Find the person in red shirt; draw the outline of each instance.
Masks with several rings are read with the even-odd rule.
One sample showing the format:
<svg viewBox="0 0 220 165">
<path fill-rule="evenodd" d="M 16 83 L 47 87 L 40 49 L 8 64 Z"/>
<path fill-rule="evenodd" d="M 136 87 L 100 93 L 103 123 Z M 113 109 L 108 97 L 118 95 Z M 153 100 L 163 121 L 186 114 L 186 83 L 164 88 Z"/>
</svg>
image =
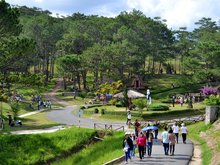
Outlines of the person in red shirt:
<svg viewBox="0 0 220 165">
<path fill-rule="evenodd" d="M 144 147 L 146 146 L 146 142 L 147 140 L 144 134 L 141 132 L 137 139 L 137 142 L 139 154 L 140 160 L 142 160 L 144 156 Z"/>
</svg>

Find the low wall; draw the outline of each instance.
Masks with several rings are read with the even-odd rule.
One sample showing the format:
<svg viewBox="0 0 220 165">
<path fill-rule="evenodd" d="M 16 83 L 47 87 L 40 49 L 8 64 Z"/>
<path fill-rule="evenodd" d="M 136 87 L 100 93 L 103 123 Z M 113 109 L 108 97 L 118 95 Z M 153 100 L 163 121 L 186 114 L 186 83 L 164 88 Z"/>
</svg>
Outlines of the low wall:
<svg viewBox="0 0 220 165">
<path fill-rule="evenodd" d="M 219 107 L 217 106 L 206 106 L 205 122 L 205 124 L 209 124 L 215 122 L 213 121 L 217 120 L 218 116 L 218 111 Z"/>
</svg>

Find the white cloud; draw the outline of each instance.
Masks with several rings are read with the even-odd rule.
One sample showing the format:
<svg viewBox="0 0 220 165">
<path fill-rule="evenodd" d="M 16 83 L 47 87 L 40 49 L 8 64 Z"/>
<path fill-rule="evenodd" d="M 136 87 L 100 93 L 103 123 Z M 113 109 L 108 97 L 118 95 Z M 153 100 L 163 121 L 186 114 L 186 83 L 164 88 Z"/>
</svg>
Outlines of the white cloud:
<svg viewBox="0 0 220 165">
<path fill-rule="evenodd" d="M 43 0 L 33 0 L 37 3 L 43 3 L 45 1 Z"/>
<path fill-rule="evenodd" d="M 140 10 L 147 16 L 153 17 L 158 16 L 159 16 L 163 19 L 167 20 L 168 27 L 176 29 L 176 28 L 180 27 L 185 26 L 189 28 L 194 26 L 194 23 L 203 17 L 209 17 L 213 18 L 213 20 L 217 21 L 218 17 L 216 11 L 218 11 L 220 7 L 220 3 L 218 3 L 218 0 L 165 0 L 134 0 L 136 1 L 131 0 L 127 0 L 127 4 L 130 8 L 134 8 Z"/>
<path fill-rule="evenodd" d="M 194 23 L 203 17 L 209 17 L 216 21 L 220 20 L 219 16 L 219 12 L 220 5 L 219 0 L 5 0 L 12 4 L 17 4 L 21 6 L 25 5 L 31 7 L 35 6 L 43 9 L 51 11 L 55 15 L 57 12 L 61 15 L 71 15 L 76 12 L 83 13 L 87 15 L 96 15 L 112 17 L 117 16 L 120 12 L 125 11 L 130 11 L 134 9 L 142 11 L 147 17 L 152 17 L 159 16 L 163 19 L 167 19 L 167 24 L 169 28 L 177 29 L 184 26 L 188 27 L 188 29 L 192 29 L 194 27 Z"/>
</svg>

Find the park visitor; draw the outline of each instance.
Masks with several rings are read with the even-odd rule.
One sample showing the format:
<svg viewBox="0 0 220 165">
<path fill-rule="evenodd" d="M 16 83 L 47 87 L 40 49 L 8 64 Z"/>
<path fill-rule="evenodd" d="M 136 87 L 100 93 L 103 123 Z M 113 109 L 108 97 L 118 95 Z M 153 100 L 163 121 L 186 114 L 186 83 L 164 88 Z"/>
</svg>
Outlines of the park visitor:
<svg viewBox="0 0 220 165">
<path fill-rule="evenodd" d="M 153 126 L 157 127 L 156 128 L 154 131 L 155 135 L 155 140 L 157 141 L 158 132 L 159 122 L 160 121 L 156 121 Z"/>
<path fill-rule="evenodd" d="M 134 158 L 135 155 L 136 143 L 137 138 L 134 132 L 132 132 L 131 137 L 131 139 L 133 143 L 133 150 L 131 150 L 131 158 Z"/>
<path fill-rule="evenodd" d="M 182 108 L 184 101 L 184 100 L 182 96 L 180 96 L 179 101 L 181 105 Z"/>
<path fill-rule="evenodd" d="M 175 151 L 175 148 L 176 138 L 175 134 L 174 134 L 172 129 L 170 129 L 168 133 L 169 133 L 169 141 L 170 155 L 173 156 Z"/>
<path fill-rule="evenodd" d="M 144 148 L 146 145 L 146 141 L 147 141 L 145 136 L 142 131 L 141 133 L 140 131 L 140 133 L 137 139 L 137 144 L 139 153 L 139 157 L 141 161 L 144 157 Z"/>
<path fill-rule="evenodd" d="M 131 138 L 130 137 L 130 132 L 126 132 L 125 135 L 125 137 L 123 141 L 123 150 L 125 154 L 125 163 L 127 164 L 128 163 L 128 159 L 132 160 L 131 159 L 130 151 L 133 150 L 133 142 Z"/>
<path fill-rule="evenodd" d="M 176 97 L 174 94 L 171 99 L 172 103 L 172 106 L 175 107 Z"/>
<path fill-rule="evenodd" d="M 140 129 L 141 124 L 140 124 L 138 120 L 136 119 L 134 123 L 135 131 L 135 135 L 138 136 Z"/>
<path fill-rule="evenodd" d="M 183 122 L 181 125 L 181 127 L 182 139 L 184 144 L 186 144 L 187 128 Z"/>
<path fill-rule="evenodd" d="M 128 111 L 127 116 L 127 120 L 126 124 L 130 126 L 131 118 L 131 113 L 132 112 Z"/>
<path fill-rule="evenodd" d="M 172 127 L 173 133 L 175 134 L 177 143 L 178 145 L 178 141 L 179 131 L 179 127 L 176 122 L 175 123 Z"/>
<path fill-rule="evenodd" d="M 151 157 L 152 151 L 153 142 L 154 136 L 152 132 L 152 130 L 148 130 L 146 134 L 147 141 L 147 145 L 148 157 Z"/>
<path fill-rule="evenodd" d="M 47 106 L 50 110 L 52 105 L 52 104 L 50 100 L 48 100 L 47 102 Z"/>
<path fill-rule="evenodd" d="M 168 130 L 167 126 L 166 128 L 165 126 L 164 130 L 161 135 L 162 141 L 162 142 L 164 149 L 165 155 L 168 155 L 169 147 L 169 137 L 167 129 Z"/>
</svg>

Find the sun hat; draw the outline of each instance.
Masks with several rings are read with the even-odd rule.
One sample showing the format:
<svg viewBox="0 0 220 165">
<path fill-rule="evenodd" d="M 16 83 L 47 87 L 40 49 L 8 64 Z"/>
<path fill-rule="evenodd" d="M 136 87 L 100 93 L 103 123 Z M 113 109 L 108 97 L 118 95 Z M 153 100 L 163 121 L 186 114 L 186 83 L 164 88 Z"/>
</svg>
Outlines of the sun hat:
<svg viewBox="0 0 220 165">
<path fill-rule="evenodd" d="M 128 132 L 125 132 L 125 135 L 130 135 L 132 133 Z"/>
<path fill-rule="evenodd" d="M 183 124 L 182 122 L 181 126 L 185 126 L 184 122 Z"/>
</svg>

